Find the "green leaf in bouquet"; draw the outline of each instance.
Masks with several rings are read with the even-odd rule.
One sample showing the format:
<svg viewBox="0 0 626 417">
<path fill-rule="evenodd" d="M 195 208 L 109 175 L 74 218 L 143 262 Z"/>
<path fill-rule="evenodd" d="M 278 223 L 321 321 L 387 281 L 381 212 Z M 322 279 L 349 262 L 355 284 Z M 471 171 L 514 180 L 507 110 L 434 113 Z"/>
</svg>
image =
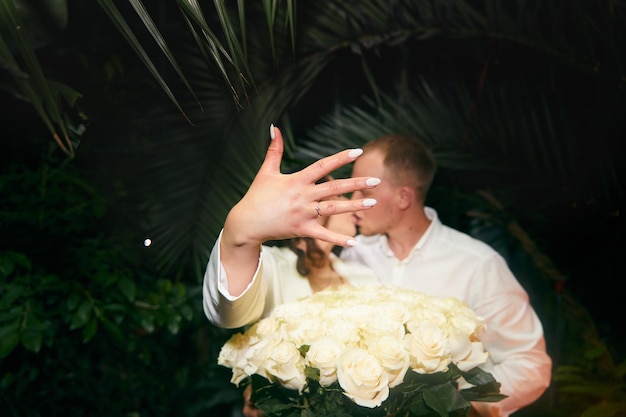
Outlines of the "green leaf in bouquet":
<svg viewBox="0 0 626 417">
<path fill-rule="evenodd" d="M 407 372 L 404 381 L 402 385 L 406 385 L 408 389 L 415 389 L 415 386 L 426 386 L 443 384 L 449 381 L 457 379 L 460 375 L 458 369 L 452 364 L 450 364 L 448 371 L 429 374 L 424 374 L 412 371 Z"/>
<path fill-rule="evenodd" d="M 478 367 L 466 372 L 460 372 L 466 381 L 475 386 L 460 391 L 463 396 L 467 401 L 497 402 L 507 397 L 506 395 L 500 393 L 501 384 L 495 380 L 492 374 L 485 371 Z"/>
<path fill-rule="evenodd" d="M 492 374 L 483 370 L 479 367 L 476 367 L 466 372 L 459 371 L 463 378 L 472 385 L 479 386 L 492 383 L 496 381 Z M 459 369 L 455 365 L 451 364 L 451 368 Z"/>
<path fill-rule="evenodd" d="M 268 417 L 279 416 L 285 417 L 300 416 L 300 407 L 298 401 L 299 393 L 296 391 L 288 389 L 272 382 L 261 376 L 255 374 L 251 376 L 252 391 L 250 399 Z"/>
<path fill-rule="evenodd" d="M 427 405 L 424 399 L 424 396 L 422 392 L 420 392 L 415 395 L 413 400 L 408 406 L 409 411 L 411 416 L 425 417 L 430 416 L 436 416 L 437 414 L 429 407 Z"/>
<path fill-rule="evenodd" d="M 470 403 L 464 399 L 458 390 L 456 384 L 449 382 L 444 384 L 428 387 L 424 389 L 424 402 L 441 416 L 466 415 L 470 407 Z"/>
<path fill-rule="evenodd" d="M 312 381 L 319 381 L 320 377 L 320 370 L 312 367 L 306 366 L 304 371 L 305 375 L 306 378 Z"/>
<path fill-rule="evenodd" d="M 307 398 L 306 409 L 307 415 L 316 416 L 323 416 L 350 417 L 359 416 L 360 414 L 347 411 L 346 403 L 347 404 L 354 406 L 356 405 L 344 395 L 338 384 L 335 383 L 328 387 L 322 387 L 317 384 L 313 384 L 312 395 Z"/>
</svg>

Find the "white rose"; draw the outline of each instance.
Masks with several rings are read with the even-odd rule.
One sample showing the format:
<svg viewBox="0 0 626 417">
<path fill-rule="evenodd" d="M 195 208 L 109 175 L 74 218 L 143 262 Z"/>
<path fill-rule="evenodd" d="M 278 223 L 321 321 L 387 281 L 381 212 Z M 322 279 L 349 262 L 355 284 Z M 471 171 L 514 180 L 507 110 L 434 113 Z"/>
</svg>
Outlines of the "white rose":
<svg viewBox="0 0 626 417">
<path fill-rule="evenodd" d="M 406 343 L 411 359 L 411 369 L 419 373 L 427 374 L 446 371 L 451 360 L 447 335 L 438 327 L 430 323 L 424 323 L 414 328 L 411 333 L 406 336 Z"/>
<path fill-rule="evenodd" d="M 328 386 L 337 381 L 337 364 L 343 350 L 344 345 L 332 337 L 322 337 L 312 343 L 305 357 L 306 363 L 311 367 L 319 369 L 320 373 L 320 378 L 319 383 L 323 386 Z"/>
<path fill-rule="evenodd" d="M 406 305 L 398 302 L 394 300 L 394 301 L 383 303 L 376 305 L 377 315 L 383 315 L 391 320 L 395 321 L 402 324 L 406 323 L 409 319 L 411 315 L 409 310 Z"/>
<path fill-rule="evenodd" d="M 379 406 L 387 399 L 389 394 L 388 379 L 387 375 L 383 368 L 373 355 L 362 349 L 353 349 L 345 352 L 340 359 L 337 373 L 339 383 L 343 390 L 345 395 L 359 405 L 364 407 L 373 408 Z"/>
<path fill-rule="evenodd" d="M 271 356 L 268 357 L 265 367 L 265 369 L 270 376 L 270 380 L 277 381 L 287 388 L 302 392 L 306 382 L 304 372 L 304 362 L 297 347 L 291 343 L 287 342 L 281 342 L 273 350 Z"/>
<path fill-rule="evenodd" d="M 355 305 L 350 305 L 337 312 L 339 313 L 347 320 L 353 323 L 358 327 L 362 328 L 366 328 L 369 324 L 374 318 L 373 310 L 370 305 L 357 304 Z"/>
<path fill-rule="evenodd" d="M 282 331 L 280 322 L 272 317 L 268 317 L 257 322 L 248 329 L 245 333 L 249 337 L 248 344 L 250 346 L 259 344 L 264 345 L 269 341 L 263 340 L 268 338 L 273 342 L 278 338 L 285 338 L 286 336 L 284 331 Z"/>
<path fill-rule="evenodd" d="M 438 309 L 429 307 L 423 307 L 413 311 L 413 315 L 407 324 L 410 331 L 412 331 L 413 327 L 419 327 L 424 322 L 429 322 L 437 326 L 445 326 L 448 320 L 444 312 Z"/>
<path fill-rule="evenodd" d="M 259 321 L 248 330 L 248 334 L 254 334 L 259 337 L 263 337 L 274 334 L 278 332 L 280 328 L 280 322 L 275 318 L 271 317 L 267 317 Z"/>
<path fill-rule="evenodd" d="M 320 384 L 326 387 L 338 382 L 346 396 L 359 405 L 371 408 L 380 406 L 389 396 L 389 389 L 402 383 L 409 369 L 422 374 L 446 372 L 451 361 L 463 372 L 487 362 L 489 356 L 479 339 L 478 332 L 485 330 L 484 321 L 458 299 L 433 297 L 427 294 L 403 290 L 389 286 L 356 287 L 344 286 L 338 289 L 321 291 L 292 303 L 285 303 L 275 309 L 269 318 L 260 321 L 243 334 L 234 335 L 223 347 L 218 358 L 218 364 L 232 368 L 232 382 L 238 385 L 248 375 L 257 374 L 291 389 L 301 392 L 306 389 L 305 367 L 309 366 L 320 370 Z M 304 359 L 300 353 L 299 348 L 306 344 L 310 347 Z"/>
<path fill-rule="evenodd" d="M 325 322 L 326 330 L 326 335 L 327 335 L 337 340 L 345 345 L 356 345 L 359 341 L 360 337 L 358 328 L 353 323 L 348 321 L 341 318 L 336 318 L 329 322 Z"/>
<path fill-rule="evenodd" d="M 439 298 L 441 297 L 433 297 L 429 302 L 430 308 L 439 310 L 444 311 L 449 311 L 463 307 L 465 305 L 457 299 L 453 297 Z"/>
<path fill-rule="evenodd" d="M 483 320 L 476 316 L 464 313 L 459 314 L 451 318 L 450 323 L 456 330 L 456 332 L 464 333 L 467 335 L 475 335 L 484 329 L 484 325 Z"/>
<path fill-rule="evenodd" d="M 219 353 L 218 358 L 218 364 L 223 366 L 230 367 L 236 366 L 241 353 L 247 346 L 248 342 L 248 336 L 240 333 L 237 333 L 232 336 L 222 347 Z"/>
<path fill-rule="evenodd" d="M 323 321 L 316 316 L 315 317 L 303 320 L 299 323 L 298 327 L 293 329 L 289 334 L 289 338 L 293 341 L 295 345 L 300 346 L 305 344 L 309 345 L 314 341 L 325 335 L 325 327 Z"/>
<path fill-rule="evenodd" d="M 389 381 L 389 387 L 392 388 L 402 383 L 410 364 L 410 359 L 409 354 L 404 344 L 398 339 L 388 335 L 380 337 L 371 349 L 371 352 L 377 359 L 387 374 Z"/>
<path fill-rule="evenodd" d="M 396 292 L 392 299 L 414 308 L 421 308 L 431 303 L 432 296 L 423 293 L 408 291 L 401 291 L 400 293 Z"/>
<path fill-rule="evenodd" d="M 460 370 L 465 372 L 483 364 L 487 361 L 489 355 L 484 350 L 483 344 L 480 342 L 473 342 L 464 334 L 457 333 L 450 336 L 450 349 L 452 362 L 455 363 Z"/>
<path fill-rule="evenodd" d="M 267 371 L 268 362 L 277 346 L 283 342 L 277 333 L 261 339 L 255 339 L 254 343 L 250 343 L 244 353 L 246 362 L 244 367 L 244 371 L 247 375 L 258 374 L 270 380 L 271 380 L 271 372 Z"/>
<path fill-rule="evenodd" d="M 244 370 L 246 363 L 245 352 L 249 339 L 247 336 L 240 333 L 237 333 L 230 338 L 223 346 L 220 351 L 218 357 L 218 364 L 227 367 L 232 368 L 232 372 L 231 383 L 237 385 L 248 376 Z"/>
<path fill-rule="evenodd" d="M 307 304 L 306 303 L 294 302 L 287 302 L 279 305 L 275 307 L 270 316 L 281 322 L 288 324 L 294 324 L 306 319 L 308 315 L 307 310 L 302 306 Z"/>
<path fill-rule="evenodd" d="M 361 329 L 362 336 L 367 345 L 370 340 L 374 342 L 381 337 L 388 335 L 398 340 L 402 340 L 406 332 L 403 323 L 398 322 L 382 315 L 373 316 L 368 325 Z"/>
</svg>

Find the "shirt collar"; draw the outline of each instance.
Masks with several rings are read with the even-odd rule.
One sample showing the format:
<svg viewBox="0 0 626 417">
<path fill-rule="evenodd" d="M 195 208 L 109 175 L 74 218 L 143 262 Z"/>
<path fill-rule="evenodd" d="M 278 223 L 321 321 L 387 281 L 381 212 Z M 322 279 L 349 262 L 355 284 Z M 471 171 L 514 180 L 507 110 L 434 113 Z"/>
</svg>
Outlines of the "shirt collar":
<svg viewBox="0 0 626 417">
<path fill-rule="evenodd" d="M 434 240 L 436 240 L 436 236 L 439 234 L 442 227 L 442 224 L 438 217 L 437 211 L 432 208 L 428 207 L 424 207 L 425 215 L 431 222 L 428 228 L 416 245 L 416 249 L 423 251 L 427 249 Z"/>
</svg>

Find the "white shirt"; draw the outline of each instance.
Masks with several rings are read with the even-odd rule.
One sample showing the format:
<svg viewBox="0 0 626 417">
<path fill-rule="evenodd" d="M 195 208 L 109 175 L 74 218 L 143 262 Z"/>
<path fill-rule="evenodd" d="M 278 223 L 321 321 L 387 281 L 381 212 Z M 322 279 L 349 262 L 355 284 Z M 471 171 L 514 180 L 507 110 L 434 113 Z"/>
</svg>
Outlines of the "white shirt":
<svg viewBox="0 0 626 417">
<path fill-rule="evenodd" d="M 383 284 L 392 284 L 442 297 L 453 296 L 463 301 L 474 311 L 485 320 L 487 330 L 481 339 L 490 356 L 489 362 L 480 368 L 492 374 L 501 385 L 501 392 L 509 397 L 497 403 L 474 403 L 474 407 L 484 416 L 508 416 L 518 409 L 531 403 L 541 396 L 550 383 L 552 362 L 546 351 L 542 325 L 537 315 L 529 303 L 528 295 L 513 275 L 503 257 L 485 243 L 442 224 L 435 210 L 426 207 L 425 211 L 432 224 L 405 259 L 399 261 L 390 249 L 385 235 L 357 236 L 358 245 L 342 250 L 341 258 L 361 262 L 373 268 Z"/>
<path fill-rule="evenodd" d="M 221 232 L 210 256 L 204 278 L 203 293 L 203 304 L 205 313 L 211 322 L 224 328 L 237 328 L 253 323 L 262 317 L 266 317 L 276 306 L 309 295 L 313 293 L 307 278 L 298 273 L 296 267 L 297 256 L 293 251 L 285 247 L 262 246 L 258 268 L 250 284 L 240 296 L 234 297 L 228 292 L 228 281 L 226 273 L 220 261 L 220 248 Z M 378 278 L 372 270 L 361 263 L 342 260 L 331 253 L 330 257 L 333 269 L 350 284 L 356 286 L 378 283 Z"/>
</svg>

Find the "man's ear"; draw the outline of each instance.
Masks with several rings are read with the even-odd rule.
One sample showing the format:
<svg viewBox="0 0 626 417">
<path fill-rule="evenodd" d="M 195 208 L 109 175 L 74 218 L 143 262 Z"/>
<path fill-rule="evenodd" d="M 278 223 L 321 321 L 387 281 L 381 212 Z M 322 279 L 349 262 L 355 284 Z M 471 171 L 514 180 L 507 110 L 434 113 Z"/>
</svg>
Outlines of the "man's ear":
<svg viewBox="0 0 626 417">
<path fill-rule="evenodd" d="M 400 209 L 405 209 L 409 207 L 414 203 L 416 198 L 415 191 L 413 188 L 407 186 L 403 186 L 398 188 L 398 203 Z"/>
</svg>

